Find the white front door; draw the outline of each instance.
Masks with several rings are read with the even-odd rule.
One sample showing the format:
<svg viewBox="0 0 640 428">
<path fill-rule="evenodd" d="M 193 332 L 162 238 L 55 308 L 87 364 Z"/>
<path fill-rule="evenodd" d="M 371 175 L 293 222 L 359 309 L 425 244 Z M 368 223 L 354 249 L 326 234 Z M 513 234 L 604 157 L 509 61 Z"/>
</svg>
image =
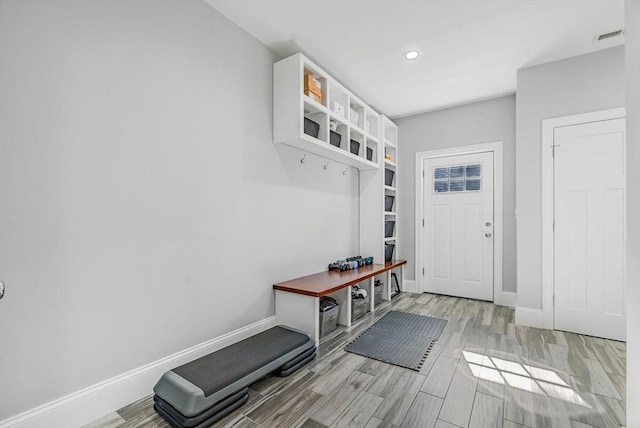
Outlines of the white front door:
<svg viewBox="0 0 640 428">
<path fill-rule="evenodd" d="M 423 211 L 424 215 L 423 240 L 424 268 L 423 277 L 424 291 L 428 292 L 493 301 L 493 291 L 494 241 L 493 237 L 494 221 L 494 185 L 493 152 L 478 153 L 425 159 L 423 163 L 424 178 Z"/>
<path fill-rule="evenodd" d="M 556 128 L 554 132 L 555 155 L 554 159 L 555 189 L 554 213 L 555 225 L 554 256 L 555 328 L 562 330 L 625 341 L 625 312 L 624 291 L 625 255 L 625 119 L 615 119 Z"/>
</svg>

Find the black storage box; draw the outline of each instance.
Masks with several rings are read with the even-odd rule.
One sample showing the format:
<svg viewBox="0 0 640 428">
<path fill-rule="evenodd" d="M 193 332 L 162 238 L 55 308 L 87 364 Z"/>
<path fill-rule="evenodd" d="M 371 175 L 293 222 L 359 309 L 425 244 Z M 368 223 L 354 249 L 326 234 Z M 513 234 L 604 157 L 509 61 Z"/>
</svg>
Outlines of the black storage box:
<svg viewBox="0 0 640 428">
<path fill-rule="evenodd" d="M 368 147 L 367 146 L 366 152 L 366 156 L 367 160 L 372 161 L 373 159 L 373 149 Z"/>
<path fill-rule="evenodd" d="M 342 135 L 332 130 L 330 132 L 330 144 L 336 147 L 340 147 Z"/>
<path fill-rule="evenodd" d="M 385 185 L 388 186 L 393 186 L 394 171 L 390 169 L 386 168 L 385 169 Z"/>
<path fill-rule="evenodd" d="M 395 221 L 389 220 L 390 221 L 385 221 L 385 238 L 388 238 L 393 236 L 394 231 Z"/>
<path fill-rule="evenodd" d="M 393 205 L 395 197 L 396 196 L 390 195 L 385 195 L 385 211 L 390 212 L 393 210 Z"/>
<path fill-rule="evenodd" d="M 305 117 L 304 120 L 304 133 L 311 136 L 315 138 L 318 138 L 320 125 L 318 123 L 311 120 Z"/>
<path fill-rule="evenodd" d="M 352 139 L 350 141 L 350 152 L 353 154 L 358 155 L 359 153 L 360 146 L 360 142 Z"/>
<path fill-rule="evenodd" d="M 393 255 L 395 244 L 391 243 L 385 243 L 385 262 L 391 261 L 393 257 Z"/>
</svg>

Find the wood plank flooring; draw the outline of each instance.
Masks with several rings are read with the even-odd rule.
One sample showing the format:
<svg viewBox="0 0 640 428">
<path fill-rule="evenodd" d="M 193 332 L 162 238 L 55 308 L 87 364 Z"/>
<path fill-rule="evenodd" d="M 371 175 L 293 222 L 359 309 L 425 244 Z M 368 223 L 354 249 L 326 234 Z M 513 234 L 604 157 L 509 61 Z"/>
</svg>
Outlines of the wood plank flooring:
<svg viewBox="0 0 640 428">
<path fill-rule="evenodd" d="M 375 318 L 369 314 L 349 329 L 341 328 L 321 341 L 317 359 L 287 378 L 268 377 L 251 385 L 249 402 L 213 427 L 302 427 L 306 428 L 343 427 L 387 428 L 392 427 L 444 428 L 449 427 L 531 427 L 619 427 L 625 425 L 626 348 L 624 343 L 557 331 L 544 330 L 514 325 L 514 310 L 486 302 L 428 294 L 419 295 L 402 293 L 391 302 L 382 304 L 376 311 Z M 416 372 L 345 352 L 344 346 L 390 309 L 443 318 L 449 321 L 440 339 L 432 349 L 420 372 Z M 147 397 L 85 426 L 91 428 L 169 427 L 152 409 L 152 397 Z"/>
</svg>

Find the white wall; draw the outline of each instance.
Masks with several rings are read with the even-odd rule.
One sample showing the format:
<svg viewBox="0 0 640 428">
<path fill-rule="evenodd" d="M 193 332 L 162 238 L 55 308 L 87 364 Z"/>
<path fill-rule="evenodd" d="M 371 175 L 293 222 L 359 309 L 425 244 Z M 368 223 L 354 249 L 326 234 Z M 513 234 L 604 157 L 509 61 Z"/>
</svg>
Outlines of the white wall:
<svg viewBox="0 0 640 428">
<path fill-rule="evenodd" d="M 541 282 L 541 123 L 545 119 L 624 106 L 624 49 L 620 46 L 588 54 L 518 70 L 516 106 L 516 158 L 517 242 L 517 282 L 518 286 L 517 305 L 522 308 L 541 309 L 542 280 Z"/>
<path fill-rule="evenodd" d="M 628 427 L 640 427 L 640 409 L 637 405 L 640 401 L 640 310 L 640 234 L 640 189 L 638 185 L 640 179 L 640 122 L 640 0 L 627 0 L 625 4 L 625 39 L 626 82 L 627 166 L 627 269 L 627 391 L 626 397 L 627 407 L 627 418 L 626 423 Z"/>
<path fill-rule="evenodd" d="M 272 64 L 277 58 L 271 51 L 201 1 L 46 1 L 2 0 L 0 4 L 0 274 L 8 289 L 0 305 L 0 420 L 274 314 L 272 283 L 324 269 L 328 262 L 354 253 L 357 248 L 357 173 L 352 170 L 345 177 L 335 163 L 325 172 L 319 159 L 309 157 L 301 166 L 299 151 L 272 144 Z"/>
<path fill-rule="evenodd" d="M 415 265 L 414 261 L 415 245 L 415 152 L 499 141 L 503 141 L 504 171 L 503 217 L 504 236 L 503 243 L 503 290 L 516 292 L 516 258 L 515 195 L 515 97 L 513 95 L 399 119 L 395 121 L 399 127 L 399 188 L 401 192 L 399 199 L 400 214 L 399 225 L 400 251 L 401 257 L 407 259 L 407 277 L 415 280 Z"/>
</svg>

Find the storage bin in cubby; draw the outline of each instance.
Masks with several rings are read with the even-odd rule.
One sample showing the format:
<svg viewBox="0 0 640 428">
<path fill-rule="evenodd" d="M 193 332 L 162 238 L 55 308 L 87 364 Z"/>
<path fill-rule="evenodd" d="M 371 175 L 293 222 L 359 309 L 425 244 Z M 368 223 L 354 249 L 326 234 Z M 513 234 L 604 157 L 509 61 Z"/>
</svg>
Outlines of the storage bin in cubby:
<svg viewBox="0 0 640 428">
<path fill-rule="evenodd" d="M 393 186 L 393 181 L 395 172 L 393 170 L 386 168 L 385 169 L 385 185 L 388 186 Z"/>
<path fill-rule="evenodd" d="M 386 222 L 385 220 L 385 238 L 388 238 L 393 237 L 394 233 L 394 231 L 395 221 L 391 220 L 387 220 Z"/>
<path fill-rule="evenodd" d="M 370 299 L 370 295 L 366 295 L 368 296 L 364 298 L 354 299 L 351 300 L 352 304 L 352 322 L 355 321 L 365 315 L 368 311 Z"/>
<path fill-rule="evenodd" d="M 395 196 L 391 195 L 385 195 L 385 211 L 389 212 L 393 211 L 393 207 Z"/>
<path fill-rule="evenodd" d="M 391 261 L 393 258 L 393 256 L 395 245 L 394 243 L 385 243 L 385 262 Z"/>
<path fill-rule="evenodd" d="M 336 306 L 330 309 L 328 309 L 319 313 L 320 321 L 320 331 L 319 333 L 321 338 L 334 331 L 337 327 L 337 322 L 339 313 L 339 309 L 340 305 L 336 303 Z"/>
</svg>

